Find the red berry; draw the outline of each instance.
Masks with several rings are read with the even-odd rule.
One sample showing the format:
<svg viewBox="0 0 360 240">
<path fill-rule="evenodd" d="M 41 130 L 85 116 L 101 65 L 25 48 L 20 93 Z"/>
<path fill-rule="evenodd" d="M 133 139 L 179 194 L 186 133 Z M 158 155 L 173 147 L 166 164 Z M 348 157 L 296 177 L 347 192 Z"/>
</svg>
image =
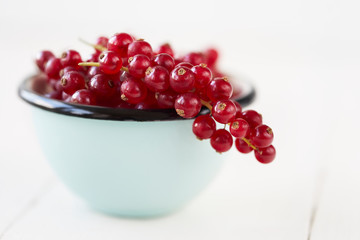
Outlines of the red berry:
<svg viewBox="0 0 360 240">
<path fill-rule="evenodd" d="M 76 71 L 80 72 L 78 69 L 78 68 L 72 66 L 68 66 L 60 70 L 59 75 L 61 77 L 68 72 L 72 71 Z"/>
<path fill-rule="evenodd" d="M 89 83 L 89 88 L 97 97 L 104 98 L 109 98 L 113 96 L 116 92 L 116 89 L 115 84 L 111 77 L 107 76 L 109 75 L 102 74 L 98 74 L 91 78 L 91 79 Z"/>
<path fill-rule="evenodd" d="M 137 104 L 136 104 L 134 108 L 134 109 L 143 110 L 152 109 L 156 109 L 154 108 L 150 105 L 146 103 L 142 102 L 141 102 Z"/>
<path fill-rule="evenodd" d="M 77 51 L 73 50 L 68 50 L 62 54 L 61 57 L 61 62 L 63 66 L 64 67 L 71 66 L 77 68 L 81 68 L 77 65 L 82 61 L 80 54 Z"/>
<path fill-rule="evenodd" d="M 50 79 L 49 81 L 49 85 L 54 89 L 52 90 L 58 91 L 62 91 L 63 89 L 61 83 L 61 81 L 53 79 Z"/>
<path fill-rule="evenodd" d="M 212 117 L 209 116 L 211 115 L 203 115 L 199 116 L 194 120 L 192 128 L 194 134 L 200 139 L 210 139 L 216 130 L 216 124 Z"/>
<path fill-rule="evenodd" d="M 176 64 L 175 68 L 182 67 L 186 67 L 190 69 L 194 66 L 194 65 L 188 62 L 183 62 L 181 61 L 180 63 Z"/>
<path fill-rule="evenodd" d="M 188 54 L 183 57 L 183 61 L 186 62 L 188 62 L 194 65 L 198 65 L 202 63 L 205 63 L 206 61 L 204 54 L 200 52 L 192 52 Z"/>
<path fill-rule="evenodd" d="M 254 130 L 251 135 L 251 143 L 255 146 L 259 148 L 263 148 L 267 147 L 271 145 L 274 137 L 272 129 L 266 125 L 258 125 Z"/>
<path fill-rule="evenodd" d="M 100 69 L 99 67 L 93 66 L 89 68 L 87 73 L 87 77 L 90 79 L 96 75 L 99 74 L 103 74 L 103 73 Z"/>
<path fill-rule="evenodd" d="M 216 151 L 220 153 L 228 151 L 232 146 L 233 142 L 233 139 L 231 135 L 227 130 L 223 129 L 218 129 L 212 136 L 210 141 L 211 145 Z"/>
<path fill-rule="evenodd" d="M 128 67 L 129 71 L 130 74 L 137 78 L 142 78 L 145 76 L 146 70 L 150 67 L 151 63 L 150 58 L 145 55 L 139 54 L 129 58 L 129 63 Z"/>
<path fill-rule="evenodd" d="M 70 102 L 71 98 L 72 95 L 70 95 L 62 91 L 62 100 L 66 102 Z"/>
<path fill-rule="evenodd" d="M 45 70 L 45 66 L 46 64 L 50 59 L 55 57 L 53 53 L 50 51 L 45 50 L 40 52 L 39 52 L 36 57 L 36 63 L 38 67 L 41 71 L 43 71 Z"/>
<path fill-rule="evenodd" d="M 242 118 L 247 121 L 250 127 L 253 128 L 254 128 L 259 125 L 262 124 L 262 115 L 257 112 L 253 110 L 249 110 L 242 112 L 242 114 L 241 118 Z"/>
<path fill-rule="evenodd" d="M 129 63 L 128 58 L 126 57 L 124 58 L 122 58 L 122 60 L 123 66 L 127 67 Z"/>
<path fill-rule="evenodd" d="M 271 145 L 265 148 L 260 148 L 256 151 L 254 151 L 256 159 L 261 163 L 265 164 L 269 163 L 273 161 L 276 155 L 276 151 L 274 147 Z"/>
<path fill-rule="evenodd" d="M 201 64 L 191 68 L 195 75 L 195 87 L 198 89 L 205 89 L 212 79 L 212 73 L 210 69 L 205 65 L 207 64 Z"/>
<path fill-rule="evenodd" d="M 236 110 L 237 108 L 236 113 L 236 118 L 242 118 L 242 106 L 236 101 L 234 101 L 234 102 L 236 106 Z"/>
<path fill-rule="evenodd" d="M 133 37 L 126 33 L 117 33 L 111 37 L 110 38 L 107 44 L 107 48 L 109 51 L 113 51 L 117 53 L 119 56 L 123 57 L 127 57 L 128 54 L 127 53 L 129 44 L 133 42 Z"/>
<path fill-rule="evenodd" d="M 206 89 L 200 89 L 202 90 L 198 90 L 197 93 L 201 99 L 207 102 L 210 102 L 210 100 L 207 95 Z"/>
<path fill-rule="evenodd" d="M 82 89 L 77 91 L 71 96 L 70 101 L 70 102 L 75 103 L 87 105 L 96 105 L 96 99 L 94 93 L 86 89 Z"/>
<path fill-rule="evenodd" d="M 164 44 L 159 46 L 159 48 L 157 52 L 159 54 L 160 54 L 164 53 L 169 55 L 173 57 L 174 57 L 174 53 L 170 45 L 171 44 L 166 43 Z"/>
<path fill-rule="evenodd" d="M 59 58 L 55 58 L 55 57 L 47 61 L 46 65 L 45 66 L 45 71 L 44 71 L 48 77 L 48 78 L 59 79 L 60 77 L 59 73 L 60 71 L 63 67 Z"/>
<path fill-rule="evenodd" d="M 144 82 L 149 89 L 154 92 L 162 92 L 168 89 L 169 87 L 169 73 L 167 69 L 161 66 L 156 66 L 152 68 L 150 67 L 146 70 L 146 75 L 144 79 Z"/>
<path fill-rule="evenodd" d="M 44 95 L 44 96 L 49 98 L 58 100 L 62 100 L 62 91 L 60 90 L 55 90 L 51 92 Z"/>
<path fill-rule="evenodd" d="M 114 74 L 108 75 L 107 76 L 111 79 L 112 79 L 115 85 L 116 86 L 120 86 L 121 80 L 121 76 L 123 72 L 124 72 L 126 71 L 121 71 L 119 72 Z"/>
<path fill-rule="evenodd" d="M 128 109 L 134 109 L 134 105 L 126 102 L 124 101 L 120 103 L 115 107 L 119 108 Z"/>
<path fill-rule="evenodd" d="M 206 49 L 205 56 L 207 61 L 206 62 L 209 67 L 214 67 L 216 64 L 216 62 L 218 58 L 218 53 L 216 49 L 211 48 L 207 50 Z"/>
<path fill-rule="evenodd" d="M 195 74 L 189 68 L 185 67 L 177 67 L 171 72 L 170 77 L 170 85 L 173 90 L 179 93 L 184 93 L 189 91 L 193 89 L 195 82 Z"/>
<path fill-rule="evenodd" d="M 142 81 L 134 79 L 128 79 L 121 83 L 121 98 L 122 100 L 132 104 L 136 104 L 139 103 L 145 99 L 147 95 L 147 89 L 145 85 Z"/>
<path fill-rule="evenodd" d="M 222 71 L 221 73 L 218 69 L 213 69 L 215 68 L 212 69 L 214 78 L 223 78 L 224 74 L 225 75 Z"/>
<path fill-rule="evenodd" d="M 147 96 L 144 100 L 143 102 L 136 104 L 135 109 L 156 109 L 158 108 L 157 103 L 157 101 L 155 97 L 155 93 L 148 91 Z"/>
<path fill-rule="evenodd" d="M 89 56 L 91 57 L 87 59 L 87 62 L 97 62 L 99 61 L 99 57 L 101 53 L 100 51 L 96 50 L 97 51 L 93 53 Z"/>
<path fill-rule="evenodd" d="M 185 93 L 181 94 L 176 98 L 174 106 L 177 113 L 179 115 L 184 118 L 192 118 L 196 116 L 200 111 L 202 105 L 200 99 L 196 94 L 192 93 Z"/>
<path fill-rule="evenodd" d="M 150 58 L 152 57 L 153 53 L 151 45 L 147 42 L 141 39 L 139 40 L 137 40 L 129 44 L 128 49 L 128 57 L 132 57 L 139 54 L 145 55 Z"/>
<path fill-rule="evenodd" d="M 65 93 L 70 95 L 74 94 L 77 90 L 84 89 L 85 87 L 85 80 L 84 75 L 76 71 L 71 71 L 64 74 L 64 75 L 61 79 L 61 84 Z"/>
<path fill-rule="evenodd" d="M 101 53 L 99 57 L 100 69 L 103 73 L 109 74 L 113 74 L 117 73 L 121 70 L 122 66 L 122 61 L 118 54 L 116 52 L 112 51 L 105 51 Z"/>
<path fill-rule="evenodd" d="M 214 102 L 222 100 L 228 100 L 232 96 L 233 90 L 232 86 L 231 85 L 226 78 L 214 78 L 210 83 L 207 88 L 207 94 L 211 101 Z"/>
<path fill-rule="evenodd" d="M 236 138 L 235 141 L 235 145 L 238 151 L 242 153 L 249 153 L 254 149 L 250 147 L 246 142 L 239 138 Z"/>
<path fill-rule="evenodd" d="M 237 118 L 231 122 L 230 125 L 230 132 L 234 137 L 238 138 L 242 138 L 246 136 L 249 130 L 249 124 L 243 119 L 241 118 Z"/>
<path fill-rule="evenodd" d="M 138 79 L 129 73 L 130 72 L 123 71 L 120 76 L 120 82 L 124 82 L 126 80 L 136 80 Z"/>
<path fill-rule="evenodd" d="M 162 66 L 166 68 L 169 72 L 173 70 L 175 65 L 175 62 L 173 57 L 168 54 L 164 53 L 163 53 L 156 55 L 153 61 L 153 64 L 156 65 Z"/>
<path fill-rule="evenodd" d="M 216 103 L 212 109 L 212 114 L 215 120 L 220 123 L 226 124 L 228 123 L 235 117 L 236 113 L 236 107 L 232 100 L 225 100 L 224 101 L 220 101 L 216 102 Z"/>
<path fill-rule="evenodd" d="M 103 47 L 107 48 L 108 43 L 109 39 L 108 38 L 104 36 L 99 36 L 101 37 L 98 37 L 96 41 L 96 45 L 99 45 Z M 97 50 L 95 51 L 99 52 L 101 51 Z"/>
<path fill-rule="evenodd" d="M 158 108 L 157 100 L 156 98 L 156 94 L 154 92 L 150 91 L 147 92 L 147 97 L 145 98 L 144 103 L 145 103 L 152 107 L 152 109 L 154 109 Z"/>
<path fill-rule="evenodd" d="M 155 95 L 158 103 L 159 108 L 165 109 L 169 109 L 174 108 L 175 99 L 177 98 L 178 93 L 177 93 L 170 89 L 167 89 L 169 90 L 159 93 L 158 93 Z"/>
</svg>

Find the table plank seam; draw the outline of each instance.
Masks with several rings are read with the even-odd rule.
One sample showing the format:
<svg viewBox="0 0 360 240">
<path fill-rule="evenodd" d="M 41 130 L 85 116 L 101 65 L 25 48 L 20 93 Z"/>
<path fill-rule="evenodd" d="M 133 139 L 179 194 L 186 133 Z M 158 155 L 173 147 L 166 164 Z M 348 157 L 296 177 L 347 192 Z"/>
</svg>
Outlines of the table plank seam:
<svg viewBox="0 0 360 240">
<path fill-rule="evenodd" d="M 0 231 L 0 240 L 3 240 L 7 232 L 13 228 L 17 222 L 21 220 L 24 217 L 34 208 L 38 205 L 40 201 L 46 194 L 50 192 L 50 190 L 54 188 L 56 182 L 54 177 L 50 177 L 52 178 L 47 179 L 44 183 L 34 195 L 33 197 L 29 199 L 22 209 L 13 217 L 5 227 L 1 233 Z"/>
<path fill-rule="evenodd" d="M 308 230 L 308 235 L 307 240 L 311 240 L 312 238 L 313 227 L 316 221 L 316 219 L 319 207 L 322 194 L 326 180 L 328 171 L 327 170 L 326 168 L 322 168 L 324 169 L 320 169 L 319 172 L 318 176 L 317 176 L 315 184 L 316 184 L 315 188 L 313 204 L 311 211 Z"/>
</svg>

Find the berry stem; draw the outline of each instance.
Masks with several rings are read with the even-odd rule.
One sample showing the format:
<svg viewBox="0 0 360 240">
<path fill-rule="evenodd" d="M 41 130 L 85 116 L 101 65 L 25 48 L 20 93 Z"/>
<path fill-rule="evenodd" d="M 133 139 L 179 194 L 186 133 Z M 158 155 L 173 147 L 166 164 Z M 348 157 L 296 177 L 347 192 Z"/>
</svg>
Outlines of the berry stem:
<svg viewBox="0 0 360 240">
<path fill-rule="evenodd" d="M 107 48 L 103 46 L 99 45 L 93 44 L 84 40 L 80 38 L 79 37 L 79 41 L 80 41 L 85 44 L 91 46 L 95 49 L 100 51 L 104 51 L 108 49 Z"/>
<path fill-rule="evenodd" d="M 251 143 L 249 140 L 244 137 L 241 139 L 249 145 L 247 146 L 250 146 L 252 148 L 256 151 L 258 151 L 258 149 L 252 144 Z"/>
<path fill-rule="evenodd" d="M 82 62 L 77 64 L 80 66 L 91 66 L 100 67 L 100 63 L 98 62 Z M 121 70 L 124 71 L 128 72 L 129 71 L 127 67 L 121 67 Z"/>
<path fill-rule="evenodd" d="M 210 113 L 212 111 L 212 107 L 210 103 L 205 101 L 201 99 L 201 104 L 206 107 L 210 110 Z"/>
<path fill-rule="evenodd" d="M 100 67 L 100 63 L 96 62 L 82 62 L 77 64 L 80 66 L 91 66 Z"/>
</svg>

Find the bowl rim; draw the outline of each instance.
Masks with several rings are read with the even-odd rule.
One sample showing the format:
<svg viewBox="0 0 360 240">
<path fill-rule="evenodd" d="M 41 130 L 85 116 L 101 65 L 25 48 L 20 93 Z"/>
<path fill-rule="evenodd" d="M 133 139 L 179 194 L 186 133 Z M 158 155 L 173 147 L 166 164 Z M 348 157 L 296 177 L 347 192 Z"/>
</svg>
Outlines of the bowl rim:
<svg viewBox="0 0 360 240">
<path fill-rule="evenodd" d="M 98 106 L 94 106 L 71 103 L 66 102 L 49 98 L 32 90 L 32 86 L 34 79 L 39 76 L 39 74 L 35 74 L 22 81 L 18 88 L 18 94 L 21 99 L 33 106 L 50 112 L 76 117 L 92 119 L 105 120 L 126 121 L 130 120 L 135 121 L 155 121 L 178 120 L 187 120 L 179 116 L 174 109 L 151 109 L 143 110 L 135 109 L 115 108 Z M 239 86 L 246 91 L 239 97 L 233 100 L 237 101 L 243 107 L 247 106 L 254 100 L 256 93 L 254 86 L 247 81 L 240 81 Z M 200 115 L 209 113 L 209 110 L 203 106 L 199 114 Z"/>
</svg>

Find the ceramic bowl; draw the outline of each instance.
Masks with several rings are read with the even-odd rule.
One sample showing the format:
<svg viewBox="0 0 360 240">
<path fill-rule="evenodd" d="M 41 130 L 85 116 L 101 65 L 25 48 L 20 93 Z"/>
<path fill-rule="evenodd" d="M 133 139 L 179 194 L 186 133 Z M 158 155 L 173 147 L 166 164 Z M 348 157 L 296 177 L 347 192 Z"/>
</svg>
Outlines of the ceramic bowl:
<svg viewBox="0 0 360 240">
<path fill-rule="evenodd" d="M 153 217 L 170 213 L 182 207 L 192 199 L 211 182 L 218 172 L 223 162 L 220 155 L 211 149 L 209 142 L 198 141 L 191 131 L 193 119 L 181 119 L 174 110 L 144 110 L 122 109 L 88 106 L 68 103 L 47 98 L 41 94 L 44 90 L 45 83 L 40 78 L 35 76 L 25 80 L 19 87 L 19 96 L 28 103 L 32 105 L 34 123 L 39 140 L 46 157 L 55 172 L 68 188 L 83 199 L 93 208 L 109 214 L 125 217 Z M 249 104 L 255 96 L 255 91 L 248 83 L 240 82 L 242 91 L 236 100 L 244 106 Z M 207 109 L 203 109 L 201 113 L 205 113 Z"/>
</svg>

